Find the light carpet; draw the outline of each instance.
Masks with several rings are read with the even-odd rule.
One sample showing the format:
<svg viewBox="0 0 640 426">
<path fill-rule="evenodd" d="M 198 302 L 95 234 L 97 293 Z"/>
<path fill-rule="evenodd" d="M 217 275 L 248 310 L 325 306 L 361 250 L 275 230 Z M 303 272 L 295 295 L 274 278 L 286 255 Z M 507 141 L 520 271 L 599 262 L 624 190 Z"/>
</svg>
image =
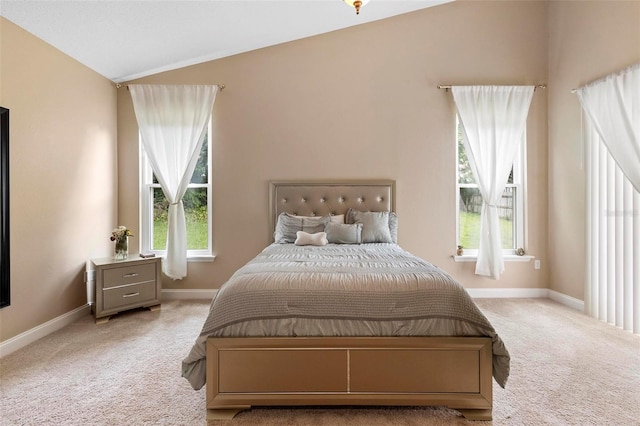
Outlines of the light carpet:
<svg viewBox="0 0 640 426">
<path fill-rule="evenodd" d="M 0 425 L 206 425 L 205 390 L 194 391 L 180 375 L 180 362 L 188 352 L 201 328 L 208 310 L 208 301 L 178 301 L 165 302 L 160 312 L 137 310 L 122 314 L 99 326 L 88 316 L 0 360 Z M 345 408 L 256 408 L 241 413 L 230 421 L 211 421 L 210 425 L 486 425 L 640 425 L 640 336 L 619 330 L 547 299 L 478 299 L 477 303 L 502 337 L 512 356 L 511 375 L 505 390 L 494 384 L 494 422 L 473 422 L 465 420 L 457 411 L 440 407 L 374 408 L 365 407 Z"/>
</svg>

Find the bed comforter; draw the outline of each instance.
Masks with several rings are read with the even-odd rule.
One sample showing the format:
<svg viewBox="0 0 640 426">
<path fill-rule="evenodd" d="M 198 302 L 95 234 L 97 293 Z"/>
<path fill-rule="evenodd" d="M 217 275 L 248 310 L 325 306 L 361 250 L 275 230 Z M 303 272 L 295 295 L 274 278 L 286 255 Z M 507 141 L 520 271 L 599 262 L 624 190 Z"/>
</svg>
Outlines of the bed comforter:
<svg viewBox="0 0 640 426">
<path fill-rule="evenodd" d="M 498 384 L 504 388 L 509 374 L 510 356 L 504 344 L 492 326 L 462 286 L 448 274 L 432 264 L 409 253 L 395 244 L 369 244 L 355 245 L 297 246 L 290 244 L 272 244 L 235 273 L 220 289 L 211 303 L 210 310 L 201 332 L 189 354 L 182 362 L 182 374 L 195 389 L 200 389 L 206 381 L 206 337 L 341 336 L 485 336 L 492 338 L 493 360 L 493 375 Z"/>
</svg>

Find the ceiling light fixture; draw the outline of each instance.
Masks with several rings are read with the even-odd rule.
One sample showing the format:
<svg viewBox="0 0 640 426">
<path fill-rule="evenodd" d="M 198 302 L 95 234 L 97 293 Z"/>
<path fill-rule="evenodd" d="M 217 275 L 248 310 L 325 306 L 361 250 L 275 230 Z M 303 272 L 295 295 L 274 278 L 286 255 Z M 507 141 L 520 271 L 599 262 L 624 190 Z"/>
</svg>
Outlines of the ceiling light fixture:
<svg viewBox="0 0 640 426">
<path fill-rule="evenodd" d="M 359 14 L 360 10 L 361 7 L 365 5 L 370 1 L 368 0 L 344 0 L 344 2 L 350 6 L 355 8 L 356 12 L 356 14 Z"/>
</svg>

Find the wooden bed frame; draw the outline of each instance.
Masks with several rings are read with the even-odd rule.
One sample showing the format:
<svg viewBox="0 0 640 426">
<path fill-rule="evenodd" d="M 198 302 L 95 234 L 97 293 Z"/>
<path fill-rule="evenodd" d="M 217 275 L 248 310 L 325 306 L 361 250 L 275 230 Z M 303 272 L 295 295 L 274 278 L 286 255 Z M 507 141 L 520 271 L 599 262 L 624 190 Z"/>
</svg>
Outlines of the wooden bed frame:
<svg viewBox="0 0 640 426">
<path fill-rule="evenodd" d="M 206 384 L 208 419 L 231 418 L 240 411 L 256 406 L 327 406 L 331 405 L 404 406 L 445 406 L 458 410 L 467 418 L 473 420 L 492 420 L 492 340 L 487 337 L 254 337 L 210 338 L 206 341 Z M 272 232 L 278 214 L 284 211 L 305 216 L 346 213 L 348 208 L 376 211 L 395 211 L 395 182 L 390 180 L 325 182 L 307 181 L 301 182 L 279 181 L 270 183 L 270 209 Z"/>
</svg>

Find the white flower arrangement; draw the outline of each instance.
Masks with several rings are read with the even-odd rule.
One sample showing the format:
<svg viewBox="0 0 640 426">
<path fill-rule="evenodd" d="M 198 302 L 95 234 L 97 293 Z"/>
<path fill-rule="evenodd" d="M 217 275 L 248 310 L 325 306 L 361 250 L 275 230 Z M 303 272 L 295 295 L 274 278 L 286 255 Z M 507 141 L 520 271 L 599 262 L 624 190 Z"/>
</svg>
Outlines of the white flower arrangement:
<svg viewBox="0 0 640 426">
<path fill-rule="evenodd" d="M 129 229 L 125 226 L 121 225 L 114 229 L 111 234 L 110 240 L 113 241 L 120 241 L 118 242 L 125 240 L 127 236 L 128 237 L 133 236 L 133 235 Z"/>
</svg>

